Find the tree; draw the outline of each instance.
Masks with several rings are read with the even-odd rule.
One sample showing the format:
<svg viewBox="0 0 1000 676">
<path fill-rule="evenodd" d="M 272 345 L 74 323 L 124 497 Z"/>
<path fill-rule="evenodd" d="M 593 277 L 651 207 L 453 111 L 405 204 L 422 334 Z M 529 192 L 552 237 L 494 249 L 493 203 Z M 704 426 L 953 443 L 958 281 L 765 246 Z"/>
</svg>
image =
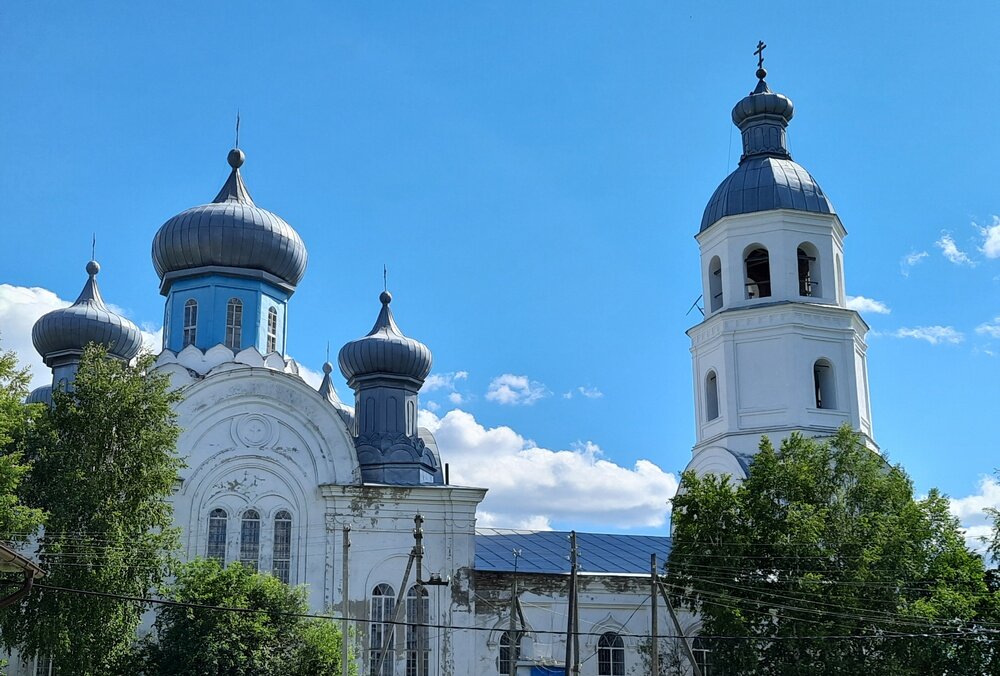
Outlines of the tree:
<svg viewBox="0 0 1000 676">
<path fill-rule="evenodd" d="M 43 413 L 42 406 L 27 406 L 22 403 L 28 393 L 29 375 L 27 369 L 19 369 L 15 353 L 7 351 L 0 351 L 0 541 L 14 544 L 22 542 L 36 533 L 45 518 L 42 510 L 23 505 L 19 492 L 21 483 L 29 468 L 23 461 L 23 446 L 25 438 Z"/>
<path fill-rule="evenodd" d="M 166 598 L 188 605 L 165 606 L 160 609 L 155 624 L 155 638 L 149 636 L 139 649 L 135 671 L 146 676 L 166 676 L 224 674 L 230 676 L 340 674 L 341 635 L 332 621 L 306 617 L 308 606 L 304 587 L 288 587 L 272 576 L 255 572 L 236 562 L 224 568 L 213 559 L 196 559 L 180 567 L 175 583 L 166 591 Z"/>
<path fill-rule="evenodd" d="M 50 655 L 58 672 L 85 675 L 113 673 L 119 661 L 129 653 L 146 604 L 120 597 L 143 598 L 163 580 L 178 542 L 169 500 L 182 464 L 174 452 L 178 432 L 172 408 L 179 396 L 168 391 L 167 377 L 149 372 L 153 358 L 141 356 L 133 366 L 109 357 L 101 347 L 89 346 L 84 352 L 71 391 L 54 391 L 54 404 L 26 440 L 26 455 L 33 463 L 24 488 L 30 502 L 50 514 L 38 544 L 38 560 L 47 571 L 46 580 L 18 608 L 5 611 L 0 620 L 4 642 L 26 655 Z"/>
<path fill-rule="evenodd" d="M 895 674 L 967 674 L 1000 673 L 1000 637 L 996 594 L 987 588 L 983 559 L 966 548 L 960 527 L 948 510 L 948 500 L 935 490 L 919 501 L 906 474 L 864 446 L 857 434 L 844 427 L 830 440 L 819 441 L 792 434 L 777 453 L 765 436 L 747 479 L 738 486 L 727 476 L 685 474 L 673 503 L 673 539 L 666 580 L 676 602 L 700 614 L 701 632 L 713 647 L 713 673 L 767 674 L 864 673 Z"/>
</svg>

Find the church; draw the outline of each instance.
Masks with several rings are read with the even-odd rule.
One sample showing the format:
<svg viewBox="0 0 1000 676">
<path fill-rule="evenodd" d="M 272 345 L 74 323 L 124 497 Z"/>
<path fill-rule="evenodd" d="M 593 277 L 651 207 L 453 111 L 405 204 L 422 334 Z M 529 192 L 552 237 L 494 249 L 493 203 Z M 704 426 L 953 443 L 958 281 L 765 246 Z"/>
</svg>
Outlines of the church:
<svg viewBox="0 0 1000 676">
<path fill-rule="evenodd" d="M 393 295 L 387 289 L 371 301 L 371 330 L 357 317 L 359 338 L 341 347 L 336 364 L 326 363 L 318 391 L 306 383 L 285 351 L 291 298 L 306 276 L 308 249 L 290 224 L 255 203 L 241 173 L 247 157 L 238 147 L 228 153 L 229 174 L 214 200 L 168 218 L 152 238 L 152 257 L 164 302 L 163 344 L 155 365 L 184 396 L 176 411 L 182 431 L 177 452 L 187 461 L 173 497 L 175 523 L 182 529 L 183 556 L 241 563 L 293 585 L 306 585 L 312 609 L 347 626 L 358 673 L 374 676 L 561 674 L 568 660 L 587 676 L 663 673 L 711 675 L 713 654 L 698 638 L 698 617 L 671 609 L 650 575 L 668 558 L 669 537 L 476 529 L 476 511 L 488 488 L 453 485 L 432 433 L 418 425 L 419 393 L 432 368 L 432 349 L 404 333 L 393 312 Z M 759 62 L 756 87 L 731 110 L 744 147 L 739 164 L 709 199 L 700 227 L 691 224 L 700 252 L 705 317 L 690 330 L 697 438 L 688 469 L 746 477 L 761 434 L 778 440 L 797 430 L 821 438 L 847 422 L 873 447 L 864 320 L 845 304 L 844 227 L 823 189 L 789 153 L 786 129 L 793 116 L 792 100 L 770 90 Z M 74 305 L 42 316 L 33 329 L 34 345 L 52 371 L 52 384 L 31 392 L 29 402 L 51 402 L 52 387 L 70 387 L 82 349 L 90 342 L 104 343 L 116 359 L 131 360 L 141 351 L 140 329 L 105 304 L 98 287 L 99 264 L 90 261 L 83 290 Z M 26 659 L 14 673 L 48 675 L 45 659 Z M 354 393 L 354 402 L 341 402 L 332 383 L 341 375 Z"/>
</svg>

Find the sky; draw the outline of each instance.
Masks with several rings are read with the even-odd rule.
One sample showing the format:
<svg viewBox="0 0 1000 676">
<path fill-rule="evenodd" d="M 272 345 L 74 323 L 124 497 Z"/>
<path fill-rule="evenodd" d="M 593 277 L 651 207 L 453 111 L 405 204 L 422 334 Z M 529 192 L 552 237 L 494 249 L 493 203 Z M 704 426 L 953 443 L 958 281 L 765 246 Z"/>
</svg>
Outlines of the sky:
<svg viewBox="0 0 1000 676">
<path fill-rule="evenodd" d="M 1000 8 L 992 3 L 830 3 L 773 2 L 750 12 L 746 3 L 573 2 L 6 3 L 0 11 L 0 207 L 0 346 L 16 350 L 42 384 L 47 377 L 30 345 L 30 326 L 39 315 L 77 297 L 95 233 L 103 294 L 156 340 L 164 305 L 149 255 L 153 233 L 173 214 L 212 199 L 229 174 L 226 160 L 239 110 L 244 178 L 257 204 L 284 217 L 309 247 L 309 268 L 290 304 L 289 354 L 314 373 L 344 343 L 366 333 L 377 314 L 385 264 L 397 322 L 434 351 L 434 371 L 422 395 L 423 421 L 436 432 L 455 479 L 491 487 L 481 524 L 655 533 L 665 530 L 669 500 L 695 440 L 688 329 L 700 319 L 691 306 L 701 293 L 696 232 L 711 192 L 738 163 L 740 149 L 729 111 L 756 84 L 754 48 L 764 39 L 769 86 L 794 100 L 789 149 L 822 185 L 846 227 L 846 290 L 871 327 L 868 356 L 875 437 L 891 461 L 903 464 L 920 494 L 935 486 L 955 498 L 954 510 L 974 532 L 983 532 L 982 507 L 1000 504 L 1000 485 L 989 478 L 1000 464 L 996 411 L 1000 376 L 1000 67 L 994 48 Z"/>
</svg>

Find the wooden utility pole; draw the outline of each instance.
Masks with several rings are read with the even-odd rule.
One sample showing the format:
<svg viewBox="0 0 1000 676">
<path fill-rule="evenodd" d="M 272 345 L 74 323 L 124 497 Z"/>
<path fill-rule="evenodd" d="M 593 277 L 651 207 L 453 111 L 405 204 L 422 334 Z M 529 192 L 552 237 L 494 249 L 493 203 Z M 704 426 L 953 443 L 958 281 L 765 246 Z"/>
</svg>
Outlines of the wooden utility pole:
<svg viewBox="0 0 1000 676">
<path fill-rule="evenodd" d="M 342 676 L 349 676 L 349 570 L 350 526 L 344 526 L 342 540 L 342 606 L 341 613 L 342 649 L 341 653 L 342 671 Z"/>
<path fill-rule="evenodd" d="M 514 572 L 512 577 L 511 590 L 510 616 L 509 621 L 509 649 L 508 676 L 516 676 L 517 668 L 517 663 L 520 651 L 520 633 L 517 629 L 516 620 L 519 609 L 517 585 L 517 574 L 518 558 L 520 554 L 519 550 L 513 549 L 514 563 Z"/>
<path fill-rule="evenodd" d="M 566 642 L 564 672 L 567 676 L 572 673 L 573 661 L 573 619 L 575 612 L 575 585 L 576 577 L 575 573 L 576 565 L 576 549 L 575 530 L 570 535 L 570 554 L 571 572 L 568 589 L 567 600 L 568 604 L 567 615 L 567 623 Z"/>
<path fill-rule="evenodd" d="M 650 572 L 651 574 L 650 586 L 651 596 L 651 625 L 650 656 L 651 674 L 654 676 L 659 676 L 659 662 L 658 615 L 658 590 L 657 567 L 657 558 L 655 552 L 651 556 Z"/>
<path fill-rule="evenodd" d="M 696 661 L 692 648 L 688 639 L 683 633 L 677 617 L 674 611 L 665 587 L 658 579 L 657 581 L 658 586 L 666 605 L 669 614 L 691 665 L 693 676 L 703 676 L 702 672 Z"/>
</svg>

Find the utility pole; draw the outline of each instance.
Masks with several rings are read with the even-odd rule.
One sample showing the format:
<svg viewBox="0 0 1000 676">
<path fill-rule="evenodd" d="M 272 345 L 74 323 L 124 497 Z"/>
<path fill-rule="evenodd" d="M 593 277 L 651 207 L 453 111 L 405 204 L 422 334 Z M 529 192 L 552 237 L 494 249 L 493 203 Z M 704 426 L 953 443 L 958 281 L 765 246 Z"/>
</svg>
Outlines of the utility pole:
<svg viewBox="0 0 1000 676">
<path fill-rule="evenodd" d="M 422 566 L 424 550 L 423 545 L 423 532 L 422 528 L 423 518 L 419 513 L 414 516 L 414 532 L 414 553 L 416 561 L 416 578 L 415 582 L 416 600 L 416 611 L 414 619 L 417 624 L 409 629 L 415 638 L 416 666 L 416 676 L 426 676 L 423 669 L 424 645 L 423 639 L 426 629 L 419 624 L 423 621 L 422 613 L 423 605 Z"/>
<path fill-rule="evenodd" d="M 657 584 L 664 600 L 669 614 L 691 665 L 693 676 L 704 676 L 696 661 L 692 648 L 688 639 L 683 633 L 677 617 L 674 611 L 665 587 L 662 582 L 657 579 Z"/>
<path fill-rule="evenodd" d="M 342 617 L 341 625 L 342 639 L 341 661 L 342 665 L 342 676 L 349 676 L 349 570 L 350 526 L 344 526 L 342 537 L 342 607 L 341 611 Z"/>
<path fill-rule="evenodd" d="M 571 531 L 570 536 L 570 565 L 571 563 L 569 590 L 565 665 L 564 669 L 567 675 L 579 676 L 580 671 L 579 652 L 579 622 L 578 599 L 578 555 L 576 535 L 576 531 Z"/>
<path fill-rule="evenodd" d="M 650 582 L 651 600 L 651 629 L 650 656 L 651 674 L 654 676 L 659 676 L 659 654 L 658 650 L 659 646 L 658 631 L 658 590 L 657 567 L 657 558 L 655 553 L 651 553 L 651 560 L 650 568 L 651 578 Z"/>
<path fill-rule="evenodd" d="M 517 576 L 518 559 L 521 553 L 518 549 L 512 550 L 514 561 L 514 572 L 512 577 L 511 590 L 510 616 L 509 621 L 509 671 L 508 676 L 516 676 L 517 666 L 517 661 L 520 655 L 520 633 L 517 629 L 516 623 L 516 619 L 519 609 L 517 585 Z"/>
</svg>

